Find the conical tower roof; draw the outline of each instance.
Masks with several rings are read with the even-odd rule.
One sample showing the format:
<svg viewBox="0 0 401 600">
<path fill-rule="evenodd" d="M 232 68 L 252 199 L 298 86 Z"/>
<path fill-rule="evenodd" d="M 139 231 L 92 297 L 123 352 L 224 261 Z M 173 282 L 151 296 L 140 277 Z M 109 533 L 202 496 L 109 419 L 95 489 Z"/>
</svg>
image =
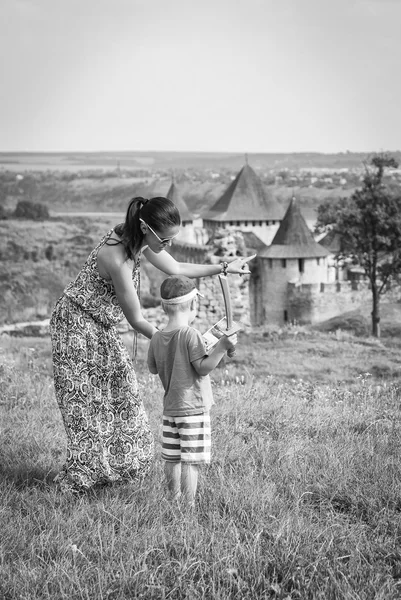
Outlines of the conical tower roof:
<svg viewBox="0 0 401 600">
<path fill-rule="evenodd" d="M 283 210 L 276 200 L 267 192 L 261 180 L 252 168 L 246 163 L 221 196 L 212 207 L 202 214 L 202 219 L 221 222 L 238 220 L 239 221 L 260 220 L 264 221 L 271 220 L 281 220 L 283 216 Z"/>
<path fill-rule="evenodd" d="M 330 230 L 319 240 L 319 244 L 326 248 L 331 254 L 335 254 L 341 252 L 342 248 L 342 242 L 340 234 L 331 230 Z"/>
<path fill-rule="evenodd" d="M 193 217 L 190 212 L 186 203 L 179 192 L 176 185 L 173 180 L 166 195 L 166 197 L 174 203 L 178 209 L 181 217 L 181 222 L 193 222 Z"/>
<path fill-rule="evenodd" d="M 266 250 L 262 252 L 260 256 L 271 258 L 315 258 L 324 257 L 330 254 L 328 250 L 315 241 L 312 233 L 308 227 L 304 218 L 301 213 L 299 204 L 293 196 L 283 219 L 270 246 Z"/>
</svg>

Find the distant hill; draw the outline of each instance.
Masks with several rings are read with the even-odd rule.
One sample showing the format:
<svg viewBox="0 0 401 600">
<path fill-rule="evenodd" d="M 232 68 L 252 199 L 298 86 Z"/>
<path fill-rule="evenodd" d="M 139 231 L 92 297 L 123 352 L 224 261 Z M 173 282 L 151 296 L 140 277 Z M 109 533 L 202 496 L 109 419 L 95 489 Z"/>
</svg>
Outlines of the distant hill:
<svg viewBox="0 0 401 600">
<path fill-rule="evenodd" d="M 121 167 L 121 171 L 109 168 L 105 170 L 81 168 L 66 173 L 61 168 L 39 169 L 35 167 L 29 170 L 17 169 L 0 169 L 0 211 L 13 212 L 20 200 L 44 204 L 52 214 L 68 212 L 116 212 L 125 213 L 129 199 L 135 196 L 151 197 L 161 195 L 166 195 L 171 184 L 173 173 L 166 169 L 147 173 Z M 214 179 L 214 171 L 208 174 L 206 169 L 199 169 L 192 174 L 189 168 L 184 170 L 179 175 L 175 169 L 175 181 L 190 211 L 198 215 L 214 204 L 230 183 L 233 175 L 240 169 L 227 170 Z M 270 193 L 286 208 L 293 194 L 299 199 L 304 216 L 308 220 L 314 221 L 316 217 L 316 208 L 324 200 L 349 195 L 355 187 L 352 182 L 343 187 L 335 183 L 326 184 L 322 182 L 323 187 L 310 186 L 297 178 L 290 178 L 286 184 L 265 184 Z M 14 166 L 23 164 L 15 162 Z"/>
<path fill-rule="evenodd" d="M 127 151 L 123 152 L 84 152 L 48 153 L 14 153 L 0 152 L 0 168 L 11 170 L 43 170 L 47 169 L 66 170 L 74 170 L 103 168 L 107 169 L 119 167 L 133 169 L 211 169 L 216 168 L 239 169 L 245 163 L 245 153 L 181 152 L 152 152 Z M 360 167 L 363 161 L 376 151 L 370 153 L 345 152 L 328 154 L 315 152 L 291 153 L 248 153 L 248 159 L 254 168 L 281 169 L 323 168 L 328 169 L 335 169 Z M 390 153 L 401 163 L 401 151 Z"/>
<path fill-rule="evenodd" d="M 109 230 L 119 222 L 114 216 L 98 216 L 90 218 L 86 217 L 57 219 L 34 221 L 18 219 L 0 220 L 0 325 L 23 321 L 42 320 L 49 317 L 53 306 L 65 287 L 77 274 L 89 254 L 101 238 Z M 147 261 L 143 261 L 141 272 L 141 295 L 144 305 L 155 297 L 157 292 L 150 279 L 153 268 Z"/>
</svg>

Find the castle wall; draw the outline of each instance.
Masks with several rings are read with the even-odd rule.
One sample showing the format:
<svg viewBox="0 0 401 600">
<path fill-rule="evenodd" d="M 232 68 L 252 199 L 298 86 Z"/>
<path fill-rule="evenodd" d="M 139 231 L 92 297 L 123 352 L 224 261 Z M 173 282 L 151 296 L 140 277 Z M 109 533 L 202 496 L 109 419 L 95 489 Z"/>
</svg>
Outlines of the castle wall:
<svg viewBox="0 0 401 600">
<path fill-rule="evenodd" d="M 346 282 L 342 282 L 323 284 L 306 284 L 288 283 L 288 298 L 287 302 L 289 319 L 300 323 L 311 324 L 320 322 L 349 311 L 357 309 L 361 305 L 368 303 L 372 301 L 372 297 L 369 283 L 365 281 Z M 396 302 L 401 300 L 401 288 L 395 288 L 387 292 L 385 297 L 387 302 Z"/>
<path fill-rule="evenodd" d="M 212 325 L 225 316 L 225 305 L 219 278 L 217 276 L 198 278 L 196 280 L 196 284 L 199 290 L 204 297 L 199 297 L 199 303 L 198 314 L 194 324 L 197 327 L 202 331 L 206 331 Z M 234 320 L 243 324 L 245 328 L 249 327 L 251 323 L 250 312 L 250 284 L 249 277 L 241 277 L 238 275 L 228 275 L 229 288 Z M 197 246 L 189 244 L 181 244 L 177 242 L 168 250 L 177 261 L 193 263 L 205 263 L 218 264 L 225 258 L 214 254 L 216 249 L 213 245 L 207 246 Z"/>
<path fill-rule="evenodd" d="M 199 306 L 198 315 L 199 323 L 202 324 L 201 330 L 206 329 L 223 317 L 225 316 L 225 310 L 224 299 L 219 278 L 217 277 L 207 277 L 199 279 L 197 284 L 199 291 L 205 296 L 199 299 Z M 249 281 L 237 275 L 228 275 L 229 288 L 234 321 L 242 323 L 246 329 L 251 325 L 250 318 L 250 306 Z"/>
<path fill-rule="evenodd" d="M 327 265 L 327 258 L 293 259 L 271 259 L 257 256 L 250 264 L 251 276 L 244 278 L 234 275 L 228 275 L 232 303 L 235 321 L 241 321 L 246 328 L 271 324 L 278 325 L 294 322 L 302 324 L 313 324 L 357 308 L 361 305 L 371 302 L 371 292 L 367 281 L 333 281 L 333 275 Z M 216 264 L 228 257 L 236 256 L 235 248 L 239 248 L 243 242 L 237 238 L 240 233 L 236 232 L 235 239 L 229 229 L 226 235 L 216 237 L 214 244 L 202 245 L 176 242 L 169 250 L 176 260 L 183 262 Z M 226 314 L 219 277 L 197 278 L 197 287 L 205 298 L 200 298 L 198 316 L 194 324 L 203 332 Z M 401 287 L 386 294 L 386 301 L 401 301 Z"/>
<path fill-rule="evenodd" d="M 313 259 L 271 259 L 263 257 L 257 257 L 250 262 L 251 276 L 228 275 L 234 320 L 244 324 L 244 329 L 266 325 L 282 325 L 286 323 L 314 324 L 323 321 L 371 302 L 371 293 L 368 282 L 363 280 L 345 281 L 333 281 L 327 266 L 327 258 Z M 168 250 L 177 261 L 191 263 L 220 263 L 226 256 L 229 261 L 242 247 L 241 234 L 237 231 L 234 236 L 228 229 L 226 236 L 220 229 L 220 235 L 216 237 L 213 244 L 203 245 L 176 242 Z M 224 301 L 219 278 L 215 276 L 196 279 L 196 285 L 204 297 L 199 299 L 198 315 L 194 323 L 201 331 L 205 331 L 225 315 Z M 401 301 L 401 287 L 386 293 L 386 302 L 394 302 Z M 156 307 L 158 316 L 152 317 L 160 324 L 165 323 L 165 316 L 161 308 Z M 156 272 L 155 277 L 157 292 L 164 275 L 150 265 Z"/>
<path fill-rule="evenodd" d="M 207 243 L 209 237 L 207 232 L 202 226 L 202 219 L 195 219 L 192 221 L 182 223 L 181 228 L 179 234 L 176 238 L 178 242 L 183 244 L 187 243 L 199 245 L 202 245 Z"/>
<path fill-rule="evenodd" d="M 209 257 L 211 253 L 211 248 L 208 246 L 182 242 L 183 241 L 177 239 L 177 240 L 172 246 L 167 248 L 168 252 L 179 262 L 196 263 L 201 263 L 210 262 Z"/>
<path fill-rule="evenodd" d="M 335 254 L 333 253 L 327 257 L 327 283 L 333 283 L 339 281 L 348 281 L 348 271 L 349 261 L 345 260 L 341 260 L 337 259 Z"/>
</svg>

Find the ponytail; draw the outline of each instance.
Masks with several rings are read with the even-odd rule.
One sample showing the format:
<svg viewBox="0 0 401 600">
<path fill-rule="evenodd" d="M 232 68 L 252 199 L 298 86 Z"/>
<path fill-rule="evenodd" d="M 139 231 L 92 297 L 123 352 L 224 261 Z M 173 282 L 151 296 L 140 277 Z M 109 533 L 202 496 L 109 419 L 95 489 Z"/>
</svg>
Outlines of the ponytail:
<svg viewBox="0 0 401 600">
<path fill-rule="evenodd" d="M 129 203 L 126 214 L 125 222 L 116 226 L 115 231 L 121 238 L 121 242 L 124 246 L 127 258 L 131 260 L 135 259 L 141 249 L 144 236 L 140 226 L 140 218 L 157 231 L 161 231 L 165 228 L 180 226 L 181 222 L 179 211 L 172 201 L 164 197 L 158 197 L 147 199 L 140 197 L 135 197 Z"/>
</svg>

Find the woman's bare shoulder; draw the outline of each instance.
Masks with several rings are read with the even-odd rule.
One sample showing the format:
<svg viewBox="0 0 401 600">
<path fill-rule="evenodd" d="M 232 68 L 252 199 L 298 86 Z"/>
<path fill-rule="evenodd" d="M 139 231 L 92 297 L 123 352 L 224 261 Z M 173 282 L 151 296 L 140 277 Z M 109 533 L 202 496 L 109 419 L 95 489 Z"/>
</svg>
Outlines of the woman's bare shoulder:
<svg viewBox="0 0 401 600">
<path fill-rule="evenodd" d="M 132 270 L 133 266 L 133 261 L 127 259 L 126 251 L 122 243 L 118 243 L 110 244 L 106 243 L 99 249 L 97 258 L 99 274 L 106 279 L 111 279 L 112 275 L 116 270 Z M 119 236 L 113 233 L 110 239 L 119 240 Z"/>
</svg>

